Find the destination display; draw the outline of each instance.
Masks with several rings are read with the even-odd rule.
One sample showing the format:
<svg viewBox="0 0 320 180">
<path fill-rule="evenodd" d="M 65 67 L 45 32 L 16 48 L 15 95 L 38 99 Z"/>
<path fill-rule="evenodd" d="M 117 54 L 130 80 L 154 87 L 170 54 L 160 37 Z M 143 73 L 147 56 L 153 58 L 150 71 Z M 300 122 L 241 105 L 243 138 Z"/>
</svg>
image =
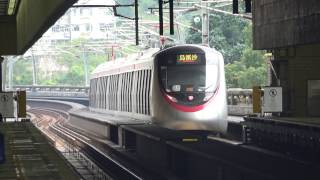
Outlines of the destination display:
<svg viewBox="0 0 320 180">
<path fill-rule="evenodd" d="M 201 59 L 199 55 L 192 53 L 188 54 L 178 54 L 177 57 L 177 64 L 199 64 L 201 61 Z"/>
</svg>

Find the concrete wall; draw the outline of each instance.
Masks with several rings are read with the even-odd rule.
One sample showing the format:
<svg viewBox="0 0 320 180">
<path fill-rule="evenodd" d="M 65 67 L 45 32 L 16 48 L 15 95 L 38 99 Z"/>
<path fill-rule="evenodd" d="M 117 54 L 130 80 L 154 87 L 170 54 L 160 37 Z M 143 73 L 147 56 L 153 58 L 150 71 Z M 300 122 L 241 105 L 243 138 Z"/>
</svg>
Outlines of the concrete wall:
<svg viewBox="0 0 320 180">
<path fill-rule="evenodd" d="M 320 0 L 253 0 L 253 21 L 254 25 L 253 30 L 254 49 L 270 49 L 278 47 L 283 47 L 295 45 L 299 45 L 311 43 L 315 43 L 320 42 L 320 12 Z"/>
<path fill-rule="evenodd" d="M 276 68 L 279 74 L 278 75 L 280 78 L 280 85 L 284 87 L 284 96 L 287 102 L 287 114 L 294 116 L 310 116 L 308 105 L 308 80 L 320 80 L 320 44 L 309 45 L 299 46 L 282 49 L 277 49 L 274 51 L 275 63 L 276 65 L 278 61 L 280 65 Z M 316 102 L 320 104 L 320 101 Z M 318 107 L 312 107 L 315 108 L 320 108 Z"/>
<path fill-rule="evenodd" d="M 5 16 L 7 17 L 1 17 L 0 22 L 0 55 L 2 55 L 6 53 L 13 54 L 16 52 L 17 42 L 16 32 L 16 28 L 15 17 Z"/>
</svg>

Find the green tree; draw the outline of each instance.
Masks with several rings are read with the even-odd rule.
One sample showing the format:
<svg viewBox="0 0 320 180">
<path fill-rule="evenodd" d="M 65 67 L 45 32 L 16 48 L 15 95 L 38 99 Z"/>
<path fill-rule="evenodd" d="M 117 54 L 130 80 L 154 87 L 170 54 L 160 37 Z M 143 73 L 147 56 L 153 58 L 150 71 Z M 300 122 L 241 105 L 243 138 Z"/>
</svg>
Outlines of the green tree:
<svg viewBox="0 0 320 180">
<path fill-rule="evenodd" d="M 13 84 L 18 85 L 31 85 L 33 81 L 32 76 L 33 78 L 32 63 L 31 59 L 20 59 L 14 64 L 13 71 Z"/>
<path fill-rule="evenodd" d="M 240 77 L 241 79 L 239 71 L 240 72 L 244 71 L 246 68 L 242 62 L 236 61 L 236 62 L 225 65 L 225 74 L 228 87 L 239 87 L 239 82 L 238 84 Z"/>
<path fill-rule="evenodd" d="M 226 80 L 229 87 L 252 88 L 252 86 L 261 86 L 266 85 L 267 81 L 267 66 L 265 62 L 264 51 L 252 50 L 252 25 L 249 23 L 243 31 L 243 34 L 245 38 L 244 45 L 245 47 L 240 58 L 240 60 L 226 65 L 225 67 L 226 75 Z"/>
<path fill-rule="evenodd" d="M 230 63 L 239 60 L 245 47 L 245 39 L 244 30 L 249 21 L 234 16 L 221 14 L 211 14 L 210 18 L 209 27 L 210 32 L 209 33 L 209 43 L 210 47 L 213 47 L 223 54 L 226 63 Z M 201 32 L 198 32 L 192 29 L 189 29 L 186 38 L 186 43 L 195 44 L 201 44 L 202 40 L 201 39 Z M 198 29 L 202 29 L 202 21 L 195 23 L 193 19 L 196 17 L 201 18 L 199 15 L 195 15 L 191 22 L 191 26 Z"/>
</svg>

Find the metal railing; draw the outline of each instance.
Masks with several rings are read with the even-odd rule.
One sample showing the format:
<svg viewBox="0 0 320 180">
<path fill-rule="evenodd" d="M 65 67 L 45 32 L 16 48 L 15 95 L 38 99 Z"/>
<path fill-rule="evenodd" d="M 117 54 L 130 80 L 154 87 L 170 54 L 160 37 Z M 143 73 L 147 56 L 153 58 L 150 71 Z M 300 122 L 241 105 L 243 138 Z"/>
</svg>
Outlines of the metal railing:
<svg viewBox="0 0 320 180">
<path fill-rule="evenodd" d="M 228 112 L 229 114 L 230 115 L 242 115 L 251 114 L 253 113 L 252 106 L 252 89 L 231 88 L 230 88 L 227 91 Z"/>
<path fill-rule="evenodd" d="M 10 90 L 26 90 L 28 98 L 29 97 L 88 97 L 89 91 L 89 87 L 77 86 L 79 87 L 71 86 L 44 86 L 38 85 L 34 86 L 30 85 L 16 85 Z"/>
</svg>

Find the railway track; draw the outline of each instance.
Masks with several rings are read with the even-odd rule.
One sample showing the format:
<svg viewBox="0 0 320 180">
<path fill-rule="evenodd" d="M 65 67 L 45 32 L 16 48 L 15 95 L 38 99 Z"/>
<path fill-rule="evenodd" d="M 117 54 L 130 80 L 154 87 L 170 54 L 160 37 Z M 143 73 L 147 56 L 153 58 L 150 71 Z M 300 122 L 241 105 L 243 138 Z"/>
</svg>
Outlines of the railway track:
<svg viewBox="0 0 320 180">
<path fill-rule="evenodd" d="M 118 145 L 106 140 L 93 135 L 83 130 L 76 129 L 72 126 L 66 123 L 69 115 L 66 111 L 52 108 L 31 108 L 29 111 L 39 118 L 33 118 L 33 122 L 41 129 L 45 132 L 53 134 L 48 136 L 53 142 L 70 155 L 79 156 L 88 167 L 95 166 L 91 172 L 91 178 L 83 178 L 92 180 L 92 174 L 99 174 L 97 179 L 227 179 L 244 179 L 248 180 L 259 179 L 288 179 L 285 177 L 290 177 L 290 179 L 315 179 L 318 177 L 318 166 L 293 159 L 285 155 L 261 149 L 234 141 L 226 141 L 226 139 L 213 136 L 207 136 L 204 140 L 202 135 L 198 133 L 178 132 L 150 125 L 121 125 L 122 138 L 121 145 Z M 198 139 L 199 141 L 192 142 L 182 141 L 186 136 L 189 140 Z"/>
<path fill-rule="evenodd" d="M 29 113 L 32 121 L 48 138 L 55 146 L 66 158 L 74 167 L 84 179 L 143 179 L 143 178 L 130 170 L 114 159 L 106 147 L 106 146 L 102 140 L 88 135 L 88 133 L 82 132 L 74 128 L 66 123 L 69 116 L 66 111 L 52 108 L 34 107 L 29 109 Z"/>
</svg>

